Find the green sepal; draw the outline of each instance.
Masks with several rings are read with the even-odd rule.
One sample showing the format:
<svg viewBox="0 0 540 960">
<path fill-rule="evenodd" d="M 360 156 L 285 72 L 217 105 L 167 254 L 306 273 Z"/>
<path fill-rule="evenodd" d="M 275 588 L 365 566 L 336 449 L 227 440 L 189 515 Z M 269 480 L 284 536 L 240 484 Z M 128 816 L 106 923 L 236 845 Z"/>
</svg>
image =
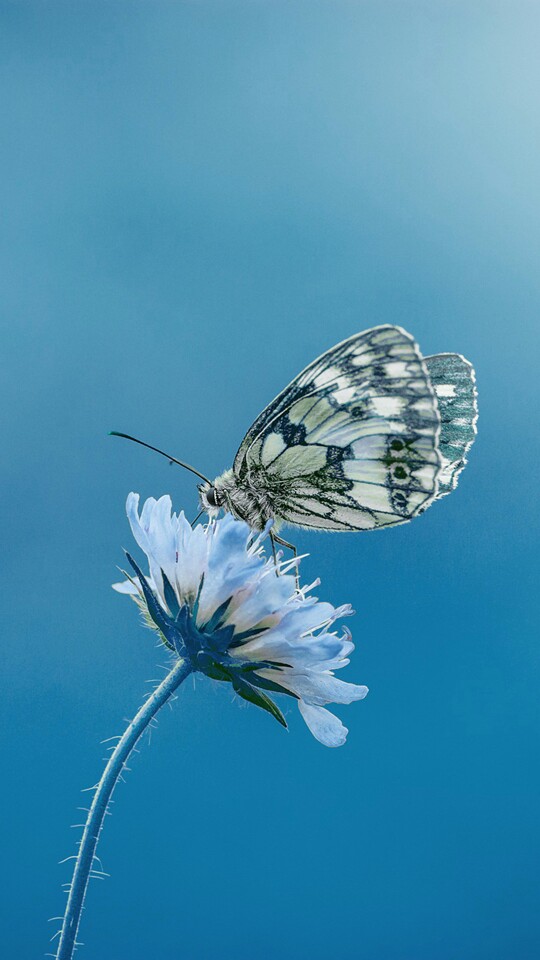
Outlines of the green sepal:
<svg viewBox="0 0 540 960">
<path fill-rule="evenodd" d="M 235 670 L 243 676 L 249 674 L 249 683 L 255 686 L 293 697 L 299 699 L 297 695 L 277 682 L 260 676 L 255 672 L 264 669 L 270 669 L 273 667 L 281 667 L 283 664 L 277 664 L 272 661 L 236 661 L 235 666 Z"/>
<path fill-rule="evenodd" d="M 170 619 L 162 609 L 151 589 L 143 573 L 131 555 L 126 550 L 126 556 L 129 562 L 139 579 L 146 603 L 147 610 L 152 620 L 166 640 L 175 647 L 174 640 L 174 629 Z"/>
<path fill-rule="evenodd" d="M 195 663 L 195 669 L 200 671 L 210 678 L 220 681 L 232 682 L 233 678 L 232 674 L 225 666 L 218 662 L 209 654 L 201 651 L 197 655 Z"/>
<path fill-rule="evenodd" d="M 299 699 L 298 695 L 274 681 L 262 677 L 257 674 L 252 674 L 250 677 L 250 683 L 260 688 L 272 691 L 272 692 L 286 695 L 294 698 L 298 700 Z"/>
<path fill-rule="evenodd" d="M 287 724 L 283 715 L 275 703 L 263 693 L 257 690 L 243 678 L 237 675 L 232 675 L 232 682 L 234 690 L 244 699 L 263 709 L 268 712 L 283 726 L 287 729 Z"/>
<path fill-rule="evenodd" d="M 239 646 L 259 635 L 265 631 L 268 627 L 254 627 L 235 634 L 235 638 L 230 648 L 234 648 Z"/>
<path fill-rule="evenodd" d="M 173 618 L 176 619 L 180 610 L 180 606 L 177 599 L 175 592 L 168 578 L 163 569 L 161 569 L 164 587 L 164 595 L 167 606 Z"/>
<path fill-rule="evenodd" d="M 226 599 L 215 611 L 208 622 L 198 627 L 201 633 L 206 633 L 211 634 L 217 631 L 221 626 L 223 618 L 227 611 L 232 601 L 232 596 Z"/>
<path fill-rule="evenodd" d="M 147 580 L 139 567 L 130 554 L 126 550 L 126 557 L 139 579 L 144 598 L 146 608 L 143 612 L 146 618 L 154 624 L 166 646 L 175 651 L 180 657 L 184 657 L 186 652 L 183 638 L 170 616 L 164 611 L 150 587 Z"/>
<path fill-rule="evenodd" d="M 192 618 L 195 625 L 197 622 L 198 614 L 199 610 L 200 598 L 204 584 L 205 576 L 203 571 L 199 585 L 196 597 L 193 605 L 192 612 Z"/>
</svg>

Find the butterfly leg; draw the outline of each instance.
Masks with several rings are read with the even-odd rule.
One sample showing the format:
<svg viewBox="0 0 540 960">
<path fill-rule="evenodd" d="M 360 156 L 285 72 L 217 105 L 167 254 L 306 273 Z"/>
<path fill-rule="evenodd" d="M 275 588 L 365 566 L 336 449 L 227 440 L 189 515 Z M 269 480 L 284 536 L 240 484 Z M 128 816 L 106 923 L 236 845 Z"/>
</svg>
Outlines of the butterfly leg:
<svg viewBox="0 0 540 960">
<path fill-rule="evenodd" d="M 279 576 L 277 556 L 275 542 L 275 536 L 270 530 L 270 540 L 271 544 L 274 563 L 276 571 L 276 576 Z"/>
<path fill-rule="evenodd" d="M 190 524 L 193 529 L 194 527 L 197 522 L 203 514 L 205 512 L 203 508 L 196 516 L 192 522 Z"/>
<path fill-rule="evenodd" d="M 291 550 L 296 560 L 297 556 L 297 548 L 292 544 L 281 538 L 275 533 L 271 532 L 270 535 L 272 544 L 272 548 L 275 562 L 276 562 L 276 558 L 275 543 Z M 300 584 L 298 567 L 296 564 L 295 571 L 296 587 L 299 592 L 300 589 Z"/>
</svg>

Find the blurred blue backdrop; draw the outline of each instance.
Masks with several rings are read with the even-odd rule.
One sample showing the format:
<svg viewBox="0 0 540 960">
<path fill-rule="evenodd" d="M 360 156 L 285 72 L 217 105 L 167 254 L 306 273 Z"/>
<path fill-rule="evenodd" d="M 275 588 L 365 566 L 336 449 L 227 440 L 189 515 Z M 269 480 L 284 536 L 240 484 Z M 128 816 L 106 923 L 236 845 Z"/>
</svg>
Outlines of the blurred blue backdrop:
<svg viewBox="0 0 540 960">
<path fill-rule="evenodd" d="M 99 853 L 112 879 L 92 885 L 81 933 L 87 960 L 183 960 L 360 957 L 372 960 L 527 960 L 538 957 L 538 646 L 537 633 L 539 322 L 540 8 L 530 3 L 158 2 L 0 4 L 2 147 L 0 164 L 2 363 L 3 721 L 4 955 L 42 957 L 64 902 L 60 887 L 72 868 L 56 861 L 74 852 L 81 807 L 102 768 L 100 740 L 119 732 L 165 661 L 128 602 L 109 589 L 130 536 L 123 509 L 127 492 L 172 493 L 177 506 L 196 512 L 194 479 L 151 453 L 106 436 L 110 428 L 135 432 L 214 475 L 230 465 L 241 436 L 257 413 L 298 370 L 334 342 L 374 324 L 398 322 L 414 334 L 424 353 L 459 350 L 477 366 L 481 410 L 479 437 L 457 492 L 414 523 L 369 536 L 297 534 L 307 578 L 322 576 L 321 596 L 357 607 L 353 628 L 357 649 L 346 678 L 370 685 L 368 700 L 340 711 L 351 732 L 345 749 L 328 751 L 313 740 L 293 707 L 289 732 L 204 679 L 187 685 L 119 789 Z"/>
</svg>

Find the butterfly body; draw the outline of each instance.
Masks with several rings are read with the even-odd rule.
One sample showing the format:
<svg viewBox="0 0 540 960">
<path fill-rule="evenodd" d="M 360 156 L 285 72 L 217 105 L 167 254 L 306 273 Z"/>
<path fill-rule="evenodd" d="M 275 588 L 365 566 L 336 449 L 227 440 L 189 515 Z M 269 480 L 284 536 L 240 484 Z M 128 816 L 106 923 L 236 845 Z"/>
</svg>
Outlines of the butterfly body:
<svg viewBox="0 0 540 960">
<path fill-rule="evenodd" d="M 231 512 L 236 518 L 246 521 L 253 530 L 262 531 L 269 520 L 274 520 L 274 528 L 278 526 L 275 514 L 275 505 L 272 498 L 262 485 L 257 486 L 256 481 L 248 476 L 243 481 L 235 477 L 233 470 L 229 469 L 214 480 L 212 484 L 204 484 L 199 487 L 201 506 L 209 515 L 216 515 L 220 509 Z"/>
<path fill-rule="evenodd" d="M 274 532 L 283 523 L 309 528 L 340 531 L 369 530 L 407 522 L 454 488 L 476 434 L 477 407 L 474 371 L 470 363 L 458 354 L 443 354 L 424 359 L 413 337 L 401 328 L 387 325 L 366 330 L 333 347 L 302 371 L 259 416 L 243 439 L 231 469 L 199 487 L 201 507 L 213 516 L 223 509 L 244 520 L 255 530 L 262 530 L 270 519 L 274 521 Z"/>
</svg>

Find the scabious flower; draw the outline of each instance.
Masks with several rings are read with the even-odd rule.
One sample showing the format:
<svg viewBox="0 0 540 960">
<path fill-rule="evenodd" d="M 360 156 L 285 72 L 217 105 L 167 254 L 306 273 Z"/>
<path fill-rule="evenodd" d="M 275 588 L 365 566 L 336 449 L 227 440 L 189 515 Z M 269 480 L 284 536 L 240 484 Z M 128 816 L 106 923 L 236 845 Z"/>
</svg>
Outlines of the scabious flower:
<svg viewBox="0 0 540 960">
<path fill-rule="evenodd" d="M 166 646 L 191 664 L 191 668 L 219 681 L 228 681 L 240 696 L 269 712 L 286 727 L 286 720 L 269 694 L 284 694 L 295 699 L 308 728 L 321 743 L 333 747 L 343 745 L 348 731 L 338 718 L 324 707 L 329 703 L 348 703 L 366 696 L 367 687 L 344 682 L 334 676 L 334 671 L 347 665 L 354 646 L 345 627 L 341 636 L 329 629 L 338 619 L 354 613 L 348 604 L 337 608 L 310 595 L 320 581 L 298 590 L 295 576 L 296 562 L 279 559 L 277 565 L 264 551 L 266 532 L 256 536 L 245 523 L 227 514 L 221 519 L 192 528 L 183 513 L 173 514 L 170 496 L 146 500 L 139 516 L 139 494 L 129 493 L 126 510 L 135 540 L 148 558 L 149 574 L 145 576 L 131 555 L 126 555 L 135 575 L 113 588 L 134 597 L 148 625 L 155 629 Z"/>
</svg>

